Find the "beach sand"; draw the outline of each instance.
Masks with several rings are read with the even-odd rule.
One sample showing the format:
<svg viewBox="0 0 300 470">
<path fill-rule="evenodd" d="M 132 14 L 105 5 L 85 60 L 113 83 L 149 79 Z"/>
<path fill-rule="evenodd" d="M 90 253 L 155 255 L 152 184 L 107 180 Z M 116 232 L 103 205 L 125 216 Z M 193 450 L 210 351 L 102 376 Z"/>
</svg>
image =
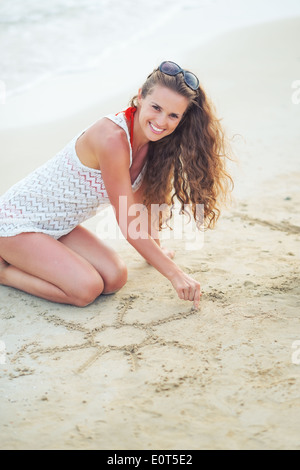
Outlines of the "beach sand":
<svg viewBox="0 0 300 470">
<path fill-rule="evenodd" d="M 300 237 L 299 150 L 300 104 L 293 103 L 293 82 L 300 79 L 299 50 L 300 18 L 251 27 L 225 34 L 186 54 L 185 61 L 201 78 L 216 106 L 230 137 L 234 135 L 233 147 L 238 163 L 231 164 L 236 186 L 232 205 L 224 211 L 215 230 L 206 232 L 201 249 L 185 251 L 183 240 L 169 240 L 168 245 L 176 250 L 175 262 L 202 283 L 203 294 L 199 311 L 193 310 L 191 304 L 178 300 L 171 284 L 143 260 L 125 240 L 112 242 L 129 266 L 128 284 L 115 295 L 101 297 L 85 309 L 51 303 L 6 287 L 0 287 L 0 337 L 6 348 L 0 359 L 1 399 L 0 448 L 8 449 L 299 449 L 300 425 L 300 332 L 299 241 Z M 18 129 L 1 130 L 1 182 L 1 192 L 60 148 L 78 131 L 106 113 L 123 109 L 125 104 L 118 95 L 111 110 L 107 101 L 100 107 L 92 106 L 83 113 L 49 123 Z M 97 232 L 99 225 L 97 217 L 87 222 L 86 226 Z"/>
</svg>

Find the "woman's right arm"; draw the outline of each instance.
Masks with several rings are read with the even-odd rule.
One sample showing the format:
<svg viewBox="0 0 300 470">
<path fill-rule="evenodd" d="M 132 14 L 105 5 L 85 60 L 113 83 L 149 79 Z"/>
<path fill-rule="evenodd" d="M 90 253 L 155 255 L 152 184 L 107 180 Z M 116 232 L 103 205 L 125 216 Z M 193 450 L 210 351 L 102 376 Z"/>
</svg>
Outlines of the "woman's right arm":
<svg viewBox="0 0 300 470">
<path fill-rule="evenodd" d="M 164 252 L 149 234 L 148 231 L 142 228 L 139 232 L 139 236 L 136 236 L 137 232 L 132 233 L 132 227 L 136 227 L 136 212 L 134 209 L 136 202 L 132 188 L 129 170 L 130 162 L 128 143 L 123 132 L 119 133 L 117 131 L 107 136 L 101 141 L 97 147 L 99 162 L 104 183 L 111 203 L 115 210 L 116 218 L 121 231 L 124 236 L 128 241 L 144 258 L 149 263 L 171 282 L 178 295 L 181 299 L 193 301 L 196 308 L 198 308 L 201 295 L 200 288 L 200 284 L 181 270 Z"/>
</svg>

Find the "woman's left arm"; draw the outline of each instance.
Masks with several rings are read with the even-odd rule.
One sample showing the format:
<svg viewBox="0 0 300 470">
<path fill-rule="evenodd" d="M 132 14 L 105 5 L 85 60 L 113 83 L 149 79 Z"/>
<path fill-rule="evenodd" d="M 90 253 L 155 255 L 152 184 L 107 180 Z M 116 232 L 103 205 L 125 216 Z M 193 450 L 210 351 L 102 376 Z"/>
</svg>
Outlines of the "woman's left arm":
<svg viewBox="0 0 300 470">
<path fill-rule="evenodd" d="M 148 211 L 146 207 L 143 207 L 143 211 L 141 212 L 141 216 L 143 219 L 143 224 L 147 224 L 149 234 L 168 257 L 172 259 L 174 258 L 175 254 L 174 250 L 171 250 L 166 247 L 161 245 L 160 239 L 160 235 L 159 230 L 157 225 L 158 215 L 157 213 L 154 213 L 154 208 Z M 143 206 L 145 185 L 143 181 L 138 190 L 134 192 L 135 203 Z"/>
</svg>

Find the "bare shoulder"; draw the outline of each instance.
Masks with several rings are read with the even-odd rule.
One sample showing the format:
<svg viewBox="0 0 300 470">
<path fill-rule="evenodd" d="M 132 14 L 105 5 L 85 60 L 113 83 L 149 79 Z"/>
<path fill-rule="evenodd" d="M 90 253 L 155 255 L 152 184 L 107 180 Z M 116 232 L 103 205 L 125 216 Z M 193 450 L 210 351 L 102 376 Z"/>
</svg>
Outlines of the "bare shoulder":
<svg viewBox="0 0 300 470">
<path fill-rule="evenodd" d="M 86 132 L 86 138 L 89 144 L 91 150 L 98 160 L 101 168 L 104 158 L 105 160 L 108 156 L 111 162 L 119 163 L 119 160 L 126 160 L 126 163 L 130 161 L 130 150 L 126 134 L 122 128 L 107 118 L 102 118 L 90 127 Z"/>
</svg>

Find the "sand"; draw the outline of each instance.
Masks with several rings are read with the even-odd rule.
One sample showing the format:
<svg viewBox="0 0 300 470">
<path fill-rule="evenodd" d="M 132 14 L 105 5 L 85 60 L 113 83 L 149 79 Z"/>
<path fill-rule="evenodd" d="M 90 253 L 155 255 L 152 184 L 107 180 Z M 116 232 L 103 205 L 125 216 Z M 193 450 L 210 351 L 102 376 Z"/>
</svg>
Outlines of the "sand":
<svg viewBox="0 0 300 470">
<path fill-rule="evenodd" d="M 292 83 L 300 77 L 298 44 L 300 19 L 292 19 L 257 26 L 225 34 L 186 55 L 186 60 L 201 77 L 221 116 L 230 136 L 237 134 L 232 145 L 239 163 L 231 165 L 236 184 L 232 206 L 224 211 L 216 229 L 205 233 L 201 249 L 185 251 L 181 240 L 169 240 L 168 245 L 175 250 L 177 264 L 201 282 L 203 294 L 199 311 L 193 310 L 191 304 L 178 300 L 169 282 L 144 261 L 125 240 L 112 242 L 129 266 L 128 284 L 115 295 L 101 297 L 85 309 L 51 303 L 6 287 L 0 287 L 0 339 L 7 347 L 0 357 L 1 399 L 0 448 L 8 449 L 299 449 L 300 425 L 300 334 L 299 241 L 300 237 L 299 150 L 300 104 L 293 103 Z M 92 107 L 69 121 L 63 119 L 18 130 L 19 139 L 13 139 L 14 129 L 2 131 L 1 150 L 7 158 L 1 160 L 1 191 L 60 147 L 79 129 L 94 120 L 96 109 Z M 92 231 L 100 230 L 97 217 L 85 223 Z M 108 103 L 104 103 L 98 115 L 109 112 Z M 113 106 L 121 104 L 117 96 Z M 20 158 L 27 163 L 17 165 Z"/>
</svg>

